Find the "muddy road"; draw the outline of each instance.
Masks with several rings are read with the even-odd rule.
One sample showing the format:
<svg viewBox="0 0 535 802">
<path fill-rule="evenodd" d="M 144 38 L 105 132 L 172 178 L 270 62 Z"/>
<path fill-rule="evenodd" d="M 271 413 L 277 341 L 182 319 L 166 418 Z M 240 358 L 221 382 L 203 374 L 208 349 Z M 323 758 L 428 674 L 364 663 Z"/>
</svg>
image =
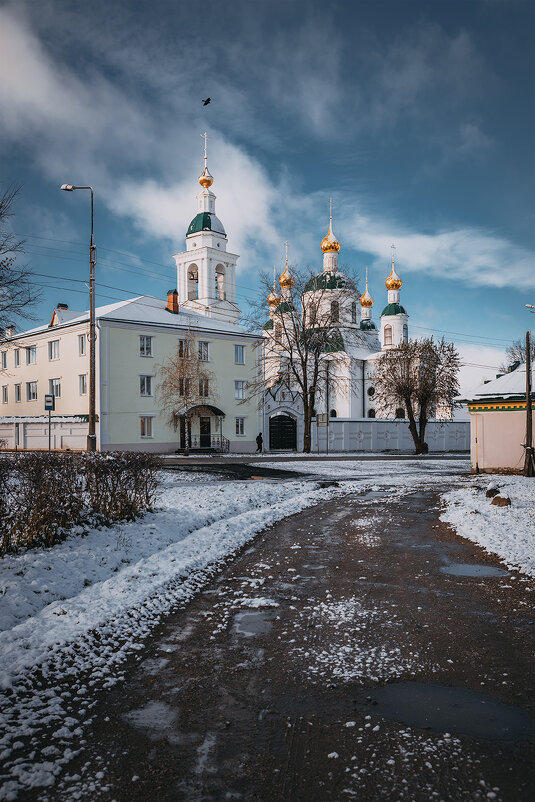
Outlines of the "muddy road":
<svg viewBox="0 0 535 802">
<path fill-rule="evenodd" d="M 180 800 L 514 800 L 532 800 L 535 783 L 535 628 L 533 621 L 534 583 L 521 574 L 500 570 L 500 563 L 438 522 L 438 495 L 423 489 L 385 502 L 381 492 L 350 496 L 309 509 L 266 530 L 184 609 L 170 615 L 127 666 L 126 680 L 100 697 L 84 749 L 48 797 L 42 790 L 39 799 Z"/>
</svg>

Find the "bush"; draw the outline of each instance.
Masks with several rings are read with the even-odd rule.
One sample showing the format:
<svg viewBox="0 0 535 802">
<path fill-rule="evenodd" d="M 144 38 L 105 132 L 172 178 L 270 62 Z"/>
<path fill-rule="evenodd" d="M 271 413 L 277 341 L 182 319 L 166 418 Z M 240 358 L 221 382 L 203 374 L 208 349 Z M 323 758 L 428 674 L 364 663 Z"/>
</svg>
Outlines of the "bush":
<svg viewBox="0 0 535 802">
<path fill-rule="evenodd" d="M 111 455 L 95 454 L 25 454 L 17 457 L 0 459 L 0 556 L 20 548 L 29 548 L 40 545 L 51 546 L 65 538 L 73 526 L 98 522 L 107 524 L 119 520 L 131 520 L 153 505 L 158 484 L 159 461 L 152 455 L 125 452 Z"/>
</svg>

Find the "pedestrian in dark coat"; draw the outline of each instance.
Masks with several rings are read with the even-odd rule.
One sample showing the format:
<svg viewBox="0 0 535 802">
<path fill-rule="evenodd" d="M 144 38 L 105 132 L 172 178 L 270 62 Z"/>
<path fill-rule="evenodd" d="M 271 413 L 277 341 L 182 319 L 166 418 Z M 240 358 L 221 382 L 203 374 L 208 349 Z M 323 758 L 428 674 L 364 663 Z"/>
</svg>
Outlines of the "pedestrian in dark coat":
<svg viewBox="0 0 535 802">
<path fill-rule="evenodd" d="M 262 453 L 263 449 L 263 438 L 262 433 L 259 433 L 257 437 L 256 438 L 256 442 L 257 446 L 256 453 Z"/>
</svg>

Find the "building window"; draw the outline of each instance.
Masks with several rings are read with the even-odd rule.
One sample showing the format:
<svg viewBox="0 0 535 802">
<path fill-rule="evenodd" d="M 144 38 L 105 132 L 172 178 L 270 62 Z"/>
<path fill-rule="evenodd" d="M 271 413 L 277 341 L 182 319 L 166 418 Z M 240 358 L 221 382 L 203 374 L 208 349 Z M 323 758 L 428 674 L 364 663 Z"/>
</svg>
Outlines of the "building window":
<svg viewBox="0 0 535 802">
<path fill-rule="evenodd" d="M 21 400 L 21 384 L 15 384 L 15 402 L 20 402 Z"/>
<path fill-rule="evenodd" d="M 52 340 L 54 341 L 49 341 L 48 346 L 48 357 L 50 361 L 57 360 L 59 359 L 59 340 Z"/>
<path fill-rule="evenodd" d="M 1 359 L 0 363 L 2 371 L 7 369 L 7 351 L 2 351 L 1 354 Z"/>
<path fill-rule="evenodd" d="M 139 353 L 141 357 L 153 357 L 152 346 L 152 336 L 140 335 L 139 338 Z"/>
<path fill-rule="evenodd" d="M 152 416 L 140 416 L 140 436 L 143 438 L 153 438 Z"/>
<path fill-rule="evenodd" d="M 407 324 L 404 324 L 403 327 L 403 343 L 407 344 L 408 342 L 408 328 Z"/>
<path fill-rule="evenodd" d="M 49 380 L 49 394 L 53 395 L 57 398 L 61 398 L 61 382 L 59 378 L 54 378 Z"/>
<path fill-rule="evenodd" d="M 26 392 L 27 397 L 27 401 L 33 401 L 37 400 L 37 381 L 27 382 L 26 384 L 27 394 Z"/>
<path fill-rule="evenodd" d="M 243 417 L 236 417 L 236 435 L 239 436 L 244 436 L 245 434 L 245 418 Z"/>
<path fill-rule="evenodd" d="M 236 345 L 234 346 L 235 352 L 235 364 L 238 364 L 243 365 L 245 361 L 244 358 L 244 346 L 242 345 Z"/>
<path fill-rule="evenodd" d="M 339 322 L 339 313 L 340 309 L 339 302 L 337 301 L 332 301 L 331 304 L 331 324 L 335 324 Z"/>
<path fill-rule="evenodd" d="M 86 354 L 86 334 L 81 334 L 79 335 L 78 336 L 78 345 L 79 355 L 82 356 Z"/>
<path fill-rule="evenodd" d="M 190 379 L 181 377 L 179 380 L 179 395 L 182 397 L 189 396 L 190 384 Z"/>
<path fill-rule="evenodd" d="M 80 375 L 79 376 L 79 396 L 83 396 L 87 394 L 87 376 L 86 374 L 82 374 Z"/>
<path fill-rule="evenodd" d="M 375 394 L 375 389 L 373 386 L 369 386 L 367 390 L 367 393 L 369 397 L 373 397 Z"/>
<path fill-rule="evenodd" d="M 384 344 L 385 346 L 390 345 L 392 345 L 392 328 L 390 325 L 386 325 L 384 329 Z"/>
<path fill-rule="evenodd" d="M 198 359 L 201 361 L 209 361 L 209 343 L 205 341 L 199 341 L 198 346 Z"/>
<path fill-rule="evenodd" d="M 16 348 L 14 352 L 14 366 L 19 368 L 20 364 L 20 349 Z"/>
<path fill-rule="evenodd" d="M 405 410 L 401 407 L 396 409 L 395 416 L 398 419 L 404 419 L 405 417 Z"/>
<path fill-rule="evenodd" d="M 139 380 L 140 378 L 140 396 L 152 396 L 152 375 L 140 375 Z"/>
<path fill-rule="evenodd" d="M 7 402 L 8 404 L 8 386 L 6 385 L 7 386 L 2 386 L 2 403 L 6 404 Z"/>
<path fill-rule="evenodd" d="M 245 396 L 245 380 L 234 380 L 235 400 L 243 400 Z"/>
<path fill-rule="evenodd" d="M 202 398 L 207 398 L 209 395 L 209 380 L 206 378 L 199 378 L 199 396 Z"/>
<path fill-rule="evenodd" d="M 277 342 L 281 342 L 282 338 L 282 324 L 280 323 L 276 323 L 275 326 L 275 339 Z"/>
<path fill-rule="evenodd" d="M 36 346 L 34 345 L 32 346 L 26 347 L 26 363 L 27 365 L 36 363 Z"/>
<path fill-rule="evenodd" d="M 351 320 L 352 324 L 357 322 L 357 306 L 356 302 L 352 302 L 351 307 Z"/>
<path fill-rule="evenodd" d="M 179 339 L 178 342 L 178 350 L 179 358 L 183 358 L 188 355 L 187 354 L 187 341 L 183 339 Z"/>
<path fill-rule="evenodd" d="M 336 418 L 337 416 L 337 411 L 335 409 L 331 409 L 330 413 L 330 417 L 332 418 Z"/>
<path fill-rule="evenodd" d="M 373 409 L 369 409 L 368 412 L 368 418 L 374 418 L 376 417 L 375 410 Z"/>
</svg>

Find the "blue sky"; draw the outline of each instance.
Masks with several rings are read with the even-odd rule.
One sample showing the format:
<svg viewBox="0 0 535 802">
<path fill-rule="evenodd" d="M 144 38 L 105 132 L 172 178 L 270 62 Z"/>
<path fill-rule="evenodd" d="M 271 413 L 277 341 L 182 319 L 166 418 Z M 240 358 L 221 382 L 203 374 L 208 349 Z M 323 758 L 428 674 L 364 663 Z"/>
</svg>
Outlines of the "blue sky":
<svg viewBox="0 0 535 802">
<path fill-rule="evenodd" d="M 328 197 L 333 196 L 336 233 L 342 244 L 340 260 L 362 275 L 368 264 L 376 318 L 385 304 L 391 245 L 394 241 L 412 336 L 444 332 L 458 344 L 467 363 L 492 376 L 505 348 L 534 322 L 523 305 L 535 302 L 534 138 L 535 6 L 530 0 L 412 0 L 352 2 L 231 1 L 78 2 L 18 2 L 0 4 L 0 182 L 23 184 L 13 228 L 26 238 L 27 263 L 41 275 L 43 298 L 37 313 L 44 321 L 58 300 L 78 309 L 86 307 L 84 280 L 87 274 L 88 196 L 59 192 L 60 183 L 92 184 L 95 190 L 95 234 L 98 251 L 97 304 L 141 293 L 162 295 L 177 283 L 171 255 L 184 249 L 184 233 L 194 213 L 197 178 L 202 168 L 202 130 L 209 132 L 209 166 L 214 178 L 218 213 L 226 226 L 230 250 L 240 254 L 238 282 L 241 306 L 255 294 L 258 273 L 282 262 L 284 240 L 290 241 L 290 261 L 321 270 L 320 242 L 328 227 Z M 200 100 L 208 95 L 213 102 L 204 109 Z"/>
</svg>

